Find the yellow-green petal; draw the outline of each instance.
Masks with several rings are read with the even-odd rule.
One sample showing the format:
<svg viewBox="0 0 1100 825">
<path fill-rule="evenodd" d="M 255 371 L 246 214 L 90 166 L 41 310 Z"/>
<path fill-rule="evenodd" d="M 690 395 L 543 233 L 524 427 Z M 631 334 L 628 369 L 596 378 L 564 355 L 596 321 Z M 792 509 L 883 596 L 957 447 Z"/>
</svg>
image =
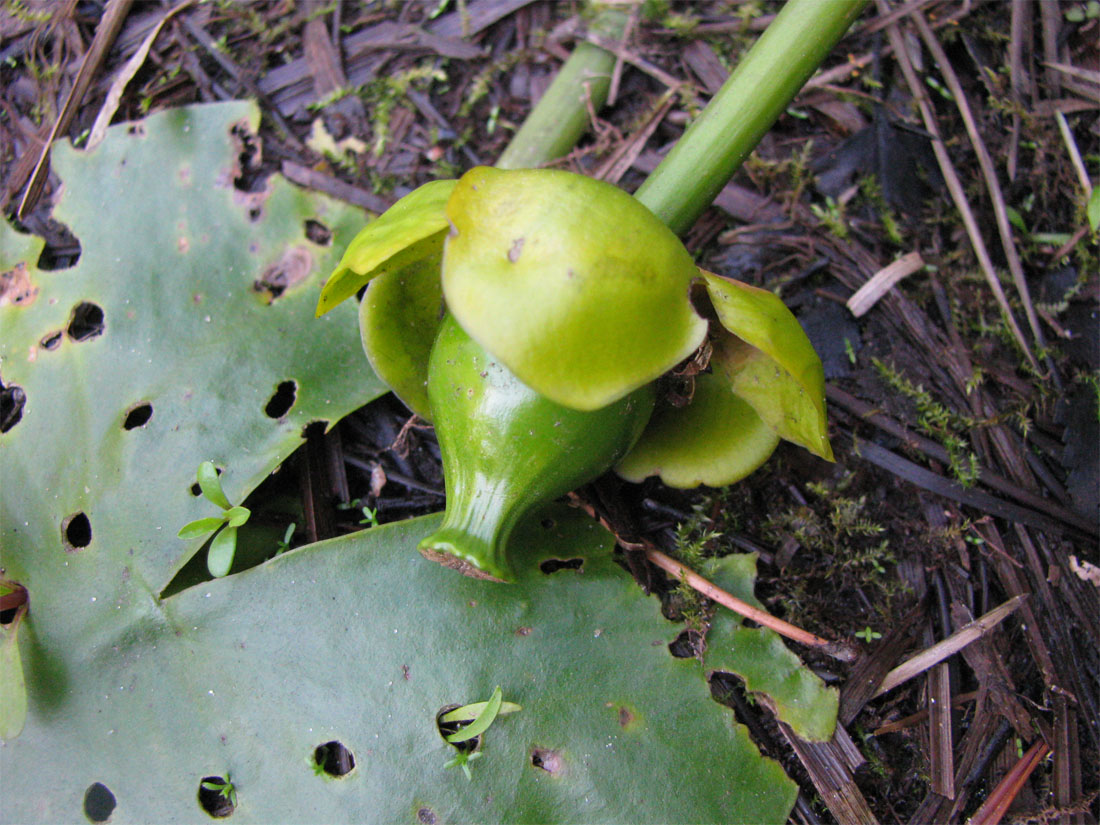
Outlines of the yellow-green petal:
<svg viewBox="0 0 1100 825">
<path fill-rule="evenodd" d="M 697 271 L 679 239 L 641 204 L 618 187 L 559 170 L 499 170 L 479 166 L 462 176 L 446 207 L 451 225 L 444 252 L 443 290 L 447 306 L 468 334 L 530 387 L 554 402 L 582 411 L 602 408 L 658 377 L 696 349 L 705 337 L 707 323 L 693 311 L 687 295 Z"/>
<path fill-rule="evenodd" d="M 339 264 L 322 289 L 316 315 L 322 315 L 358 291 L 372 279 L 386 272 L 399 270 L 418 260 L 436 254 L 441 246 L 447 221 L 443 208 L 458 181 L 444 180 L 425 184 L 407 195 L 358 233 L 346 250 Z"/>
<path fill-rule="evenodd" d="M 361 338 L 366 355 L 375 372 L 411 410 L 426 420 L 432 420 L 427 391 L 428 360 L 442 316 L 442 294 L 440 282 L 441 249 L 436 254 L 417 261 L 400 270 L 388 272 L 370 283 L 362 300 L 359 310 Z"/>
<path fill-rule="evenodd" d="M 828 442 L 823 370 L 820 360 L 798 322 L 788 309 L 774 293 L 701 271 L 713 306 L 723 327 L 739 340 L 717 336 L 712 364 L 727 376 L 736 394 L 751 404 L 762 419 L 784 439 L 800 445 L 822 458 L 833 460 L 832 448 Z"/>
<path fill-rule="evenodd" d="M 651 475 L 658 475 L 670 487 L 689 488 L 704 484 L 716 487 L 731 484 L 747 476 L 767 460 L 778 444 L 779 436 L 763 422 L 750 405 L 733 394 L 723 376 L 703 374 L 696 377 L 694 394 L 690 404 L 679 409 L 664 402 L 658 406 L 638 443 L 614 470 L 627 481 L 638 482 Z"/>
</svg>

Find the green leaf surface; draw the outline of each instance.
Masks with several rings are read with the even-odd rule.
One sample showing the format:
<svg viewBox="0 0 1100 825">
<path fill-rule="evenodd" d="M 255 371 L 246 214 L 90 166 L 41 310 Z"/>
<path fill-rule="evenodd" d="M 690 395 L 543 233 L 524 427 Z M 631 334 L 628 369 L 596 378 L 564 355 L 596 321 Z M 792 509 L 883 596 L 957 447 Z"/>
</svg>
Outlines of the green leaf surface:
<svg viewBox="0 0 1100 825">
<path fill-rule="evenodd" d="M 553 401 L 580 411 L 602 408 L 655 379 L 695 350 L 706 335 L 706 322 L 695 313 L 688 299 L 689 284 L 697 276 L 693 262 L 677 237 L 634 198 L 616 187 L 580 175 L 554 170 L 499 170 L 479 166 L 462 176 L 446 208 L 452 227 L 445 245 L 442 287 L 448 308 L 470 336 L 534 390 Z"/>
<path fill-rule="evenodd" d="M 227 520 L 223 517 L 208 517 L 192 521 L 182 527 L 177 534 L 177 537 L 184 540 L 194 540 L 208 535 L 222 526 Z"/>
<path fill-rule="evenodd" d="M 0 272 L 22 265 L 38 293 L 34 301 L 0 306 L 0 370 L 5 384 L 21 387 L 27 398 L 20 421 L 0 436 L 0 472 L 5 488 L 0 507 L 0 535 L 7 577 L 28 586 L 40 637 L 51 651 L 78 644 L 84 626 L 100 626 L 90 616 L 126 575 L 157 593 L 201 546 L 201 536 L 187 544 L 175 538 L 182 524 L 211 516 L 211 505 L 195 485 L 198 464 L 209 459 L 222 468 L 226 500 L 240 501 L 303 442 L 302 430 L 311 422 L 332 422 L 385 391 L 361 353 L 352 305 L 317 320 L 312 313 L 321 278 L 362 223 L 362 211 L 298 189 L 274 175 L 260 192 L 244 193 L 233 186 L 241 145 L 234 132 L 255 130 L 260 118 L 255 104 L 237 102 L 164 111 L 134 124 L 119 125 L 92 153 L 74 150 L 65 142 L 53 146 L 50 163 L 64 186 L 54 216 L 80 240 L 81 256 L 73 268 L 38 271 L 33 241 L 0 223 Z M 312 242 L 307 234 L 307 221 L 319 222 L 333 234 L 330 247 Z M 64 603 L 82 606 L 65 626 L 52 617 Z M 281 284 L 277 298 L 256 283 Z"/>
<path fill-rule="evenodd" d="M 18 641 L 20 620 L 7 625 L 0 625 L 0 741 L 9 742 L 19 736 L 25 724 L 28 708 L 25 680 Z"/>
<path fill-rule="evenodd" d="M 716 346 L 715 357 L 733 385 L 735 393 L 750 403 L 761 417 L 783 438 L 800 445 L 823 458 L 832 461 L 832 448 L 828 442 L 823 370 L 820 360 L 797 320 L 777 296 L 770 292 L 700 270 L 713 306 L 723 327 L 752 348 L 731 346 L 727 341 L 723 352 Z"/>
<path fill-rule="evenodd" d="M 436 252 L 397 271 L 388 272 L 370 282 L 359 307 L 360 329 L 363 348 L 374 371 L 412 411 L 431 422 L 432 416 L 426 387 L 430 353 L 441 321 L 443 300 L 440 279 L 442 245 Z"/>
<path fill-rule="evenodd" d="M 228 574 L 232 566 L 237 544 L 237 527 L 227 526 L 213 538 L 207 553 L 207 567 L 211 575 L 217 579 Z"/>
<path fill-rule="evenodd" d="M 209 582 L 158 603 L 137 578 L 121 579 L 92 606 L 103 617 L 87 616 L 87 588 L 76 589 L 57 621 L 90 620 L 80 631 L 80 647 L 42 647 L 50 616 L 31 616 L 34 633 L 25 640 L 31 712 L 22 737 L 0 752 L 0 768 L 9 786 L 36 788 L 5 800 L 5 818 L 21 822 L 77 821 L 86 787 L 101 781 L 119 801 L 111 822 L 207 821 L 195 798 L 204 777 L 231 775 L 239 799 L 233 822 L 530 822 L 783 822 L 793 804 L 795 789 L 775 763 L 762 757 L 729 711 L 711 700 L 698 661 L 673 658 L 667 647 L 679 630 L 612 560 L 612 536 L 581 513 L 558 506 L 529 521 L 519 535 L 526 553 L 519 582 L 507 586 L 471 579 L 420 558 L 413 547 L 438 525 L 438 516 L 389 525 L 292 551 L 250 571 Z M 524 709 L 486 732 L 472 781 L 443 766 L 455 752 L 436 728 L 436 714 L 448 704 L 479 696 L 496 684 Z M 336 781 L 314 775 L 314 749 L 334 740 L 352 751 L 356 769 Z M 542 573 L 541 561 L 579 558 L 583 567 Z"/>
<path fill-rule="evenodd" d="M 197 481 L 204 497 L 224 510 L 228 510 L 232 506 L 223 491 L 218 471 L 212 461 L 205 461 L 199 465 L 197 472 Z"/>
<path fill-rule="evenodd" d="M 1094 186 L 1087 203 L 1087 218 L 1091 231 L 1095 233 L 1100 227 L 1100 186 Z"/>
<path fill-rule="evenodd" d="M 372 279 L 386 272 L 396 272 L 421 259 L 435 254 L 442 243 L 443 233 L 447 226 L 444 206 L 458 181 L 442 180 L 425 184 L 404 197 L 359 232 L 348 246 L 340 262 L 323 288 L 316 312 L 319 317 L 357 292 Z"/>
<path fill-rule="evenodd" d="M 743 618 L 727 610 L 720 609 L 713 619 L 707 635 L 704 665 L 709 670 L 733 673 L 743 679 L 747 690 L 764 696 L 780 720 L 786 722 L 800 738 L 812 741 L 827 741 L 832 737 L 835 727 L 839 697 L 838 690 L 828 687 L 788 649 L 779 635 L 770 629 L 745 627 Z M 710 574 L 714 583 L 736 596 L 762 609 L 767 609 L 753 595 L 757 554 L 731 554 L 717 561 Z"/>
<path fill-rule="evenodd" d="M 704 484 L 716 487 L 731 484 L 747 476 L 767 460 L 779 442 L 779 437 L 761 419 L 749 404 L 736 396 L 723 376 L 711 374 L 696 375 L 693 399 L 687 406 L 678 408 L 666 403 L 659 404 L 637 444 L 614 469 L 620 476 L 632 482 L 639 482 L 648 476 L 659 475 L 663 482 L 672 487 L 689 488 Z"/>
</svg>

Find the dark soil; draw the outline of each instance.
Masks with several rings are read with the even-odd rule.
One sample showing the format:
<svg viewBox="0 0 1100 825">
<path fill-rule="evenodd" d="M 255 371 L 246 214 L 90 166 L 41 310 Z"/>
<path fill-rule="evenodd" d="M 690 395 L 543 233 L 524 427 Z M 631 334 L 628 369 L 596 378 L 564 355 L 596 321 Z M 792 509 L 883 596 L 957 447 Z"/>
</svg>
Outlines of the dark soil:
<svg viewBox="0 0 1100 825">
<path fill-rule="evenodd" d="M 800 317 L 826 364 L 835 465 L 784 444 L 763 469 L 732 489 L 684 491 L 604 480 L 576 496 L 621 535 L 651 543 L 697 567 L 712 556 L 749 550 L 761 554 L 758 593 L 774 613 L 817 634 L 855 645 L 854 662 L 799 650 L 825 680 L 841 688 L 841 732 L 827 747 L 799 742 L 724 674 L 711 685 L 802 786 L 794 822 L 960 822 L 980 811 L 978 821 L 1097 822 L 1100 750 L 1100 576 L 1098 546 L 1098 251 L 1073 153 L 1095 182 L 1100 155 L 1100 19 L 1087 3 L 923 2 L 887 14 L 870 8 L 685 240 L 705 268 L 777 291 Z M 239 97 L 257 98 L 265 115 L 258 143 L 244 146 L 244 189 L 275 173 L 378 212 L 419 184 L 495 160 L 585 28 L 578 5 L 538 0 L 373 3 L 270 1 L 189 5 L 170 17 L 120 100 L 115 123 L 168 107 Z M 75 1 L 5 3 L 0 14 L 0 206 L 49 242 L 43 264 L 66 265 L 80 248 L 48 215 L 57 187 L 47 175 L 26 195 L 41 147 L 63 113 L 56 135 L 84 141 L 117 74 L 171 4 Z M 778 8 L 770 2 L 649 2 L 637 7 L 614 102 L 596 115 L 590 133 L 560 167 L 606 176 L 613 153 L 635 149 L 635 160 L 614 182 L 632 192 L 728 73 Z M 330 433 L 314 432 L 284 470 L 254 493 L 248 505 L 295 525 L 291 545 L 441 509 L 444 487 L 434 435 L 390 396 L 349 416 Z M 1020 594 L 1023 606 L 960 653 L 875 698 L 884 675 L 909 657 Z M 640 580 L 664 593 L 667 611 L 703 631 L 710 608 L 629 554 L 623 556 Z M 845 304 L 875 273 L 908 253 L 920 253 L 915 270 L 857 319 Z M 1006 322 L 947 184 L 953 167 L 1019 332 Z M 323 127 L 335 141 L 357 138 L 363 151 L 325 157 L 307 145 L 312 130 Z M 916 94 L 923 94 L 947 152 L 938 160 Z M 899 41 L 916 64 L 917 85 L 907 82 L 892 48 Z M 656 113 L 668 78 L 683 84 L 672 108 Z M 997 188 L 984 180 L 973 139 L 991 156 Z M 2 419 L 15 415 L 18 400 L 4 389 Z M 969 137 L 959 103 L 973 113 L 977 134 Z M 1001 242 L 998 209 L 1011 227 L 1011 242 Z M 696 633 L 680 647 L 689 656 L 703 643 Z M 660 119 L 648 139 L 637 138 L 655 114 Z M 64 106 L 86 61 L 83 87 Z M 1008 784 L 1015 768 L 1031 766 L 1020 783 Z M 288 491 L 299 503 L 274 513 Z"/>
</svg>

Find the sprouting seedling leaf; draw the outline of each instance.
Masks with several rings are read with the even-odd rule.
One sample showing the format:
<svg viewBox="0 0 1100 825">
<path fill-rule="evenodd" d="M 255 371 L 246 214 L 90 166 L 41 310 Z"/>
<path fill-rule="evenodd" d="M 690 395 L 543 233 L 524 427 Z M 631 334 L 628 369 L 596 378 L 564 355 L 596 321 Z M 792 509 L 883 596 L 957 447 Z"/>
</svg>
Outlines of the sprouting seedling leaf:
<svg viewBox="0 0 1100 825">
<path fill-rule="evenodd" d="M 232 806 L 236 808 L 237 802 L 237 794 L 235 786 L 228 774 L 224 782 L 203 781 L 200 786 L 207 790 L 216 792 L 221 796 L 229 801 Z"/>
<path fill-rule="evenodd" d="M 191 540 L 203 537 L 215 531 L 225 523 L 224 517 L 208 517 L 195 520 L 184 525 L 177 534 L 179 539 Z"/>
<path fill-rule="evenodd" d="M 238 527 L 247 522 L 251 514 L 250 510 L 240 505 L 228 508 L 224 514 L 226 523 L 230 527 Z"/>
<path fill-rule="evenodd" d="M 211 575 L 217 578 L 227 575 L 232 565 L 235 552 L 237 536 L 237 528 L 228 526 L 214 537 L 207 554 L 207 566 Z"/>
<path fill-rule="evenodd" d="M 452 723 L 473 722 L 485 709 L 490 702 L 477 702 L 453 709 L 440 717 L 440 722 L 444 724 Z M 500 706 L 498 715 L 505 715 L 523 710 L 521 706 L 515 703 L 503 701 Z"/>
<path fill-rule="evenodd" d="M 197 480 L 204 497 L 224 510 L 230 509 L 231 505 L 223 491 L 219 476 L 213 463 L 209 461 L 204 461 L 199 466 L 197 473 Z"/>
<path fill-rule="evenodd" d="M 466 741 L 474 738 L 487 730 L 495 720 L 501 708 L 503 700 L 501 687 L 497 686 L 485 706 L 471 723 L 460 730 L 447 736 L 445 740 L 453 744 Z"/>
<path fill-rule="evenodd" d="M 0 626 L 0 739 L 8 743 L 20 734 L 24 726 L 27 714 L 27 695 L 17 636 L 19 617 L 8 625 Z"/>
<path fill-rule="evenodd" d="M 1093 188 L 1086 207 L 1087 218 L 1091 231 L 1095 233 L 1100 227 L 1100 185 Z"/>
<path fill-rule="evenodd" d="M 454 758 L 445 763 L 444 768 L 461 767 L 468 781 L 472 780 L 472 775 L 468 764 L 482 756 L 482 752 L 478 751 L 471 752 L 463 751 L 459 751 Z"/>
</svg>

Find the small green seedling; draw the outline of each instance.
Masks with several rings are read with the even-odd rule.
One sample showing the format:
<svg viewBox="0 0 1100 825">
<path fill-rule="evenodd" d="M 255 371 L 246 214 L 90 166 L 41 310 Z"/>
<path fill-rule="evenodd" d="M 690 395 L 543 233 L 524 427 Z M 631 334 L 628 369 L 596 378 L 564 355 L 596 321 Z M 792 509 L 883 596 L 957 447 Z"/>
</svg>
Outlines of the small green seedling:
<svg viewBox="0 0 1100 825">
<path fill-rule="evenodd" d="M 284 534 L 284 538 L 277 543 L 277 555 L 287 552 L 290 548 L 290 543 L 296 529 L 296 523 L 292 522 L 288 526 Z"/>
<path fill-rule="evenodd" d="M 377 509 L 372 509 L 366 506 L 361 507 L 361 511 L 364 517 L 359 523 L 366 526 L 375 527 L 379 526 L 379 522 L 377 516 Z"/>
<path fill-rule="evenodd" d="M 229 802 L 234 809 L 237 805 L 237 791 L 228 773 L 224 782 L 203 781 L 200 787 L 217 793 Z"/>
<path fill-rule="evenodd" d="M 859 638 L 868 643 L 874 640 L 882 639 L 882 634 L 879 632 L 874 630 L 867 625 L 863 630 L 857 631 L 854 635 Z"/>
<path fill-rule="evenodd" d="M 512 713 L 522 709 L 518 704 L 503 701 L 502 690 L 498 685 L 488 701 L 469 704 L 449 711 L 439 718 L 439 725 L 443 728 L 456 725 L 462 725 L 455 731 L 446 735 L 444 740 L 456 746 L 471 741 L 488 730 L 498 715 Z M 455 756 L 444 765 L 445 768 L 460 767 L 468 780 L 473 779 L 468 764 L 482 756 L 481 751 L 469 750 L 459 747 Z"/>
<path fill-rule="evenodd" d="M 200 464 L 197 473 L 197 480 L 203 497 L 224 510 L 220 516 L 197 519 L 183 526 L 178 533 L 179 539 L 192 540 L 214 534 L 207 556 L 207 564 L 210 574 L 215 577 L 225 576 L 230 570 L 235 553 L 238 528 L 247 522 L 251 514 L 244 506 L 232 506 L 223 491 L 217 470 L 212 462 L 206 461 Z"/>
</svg>

